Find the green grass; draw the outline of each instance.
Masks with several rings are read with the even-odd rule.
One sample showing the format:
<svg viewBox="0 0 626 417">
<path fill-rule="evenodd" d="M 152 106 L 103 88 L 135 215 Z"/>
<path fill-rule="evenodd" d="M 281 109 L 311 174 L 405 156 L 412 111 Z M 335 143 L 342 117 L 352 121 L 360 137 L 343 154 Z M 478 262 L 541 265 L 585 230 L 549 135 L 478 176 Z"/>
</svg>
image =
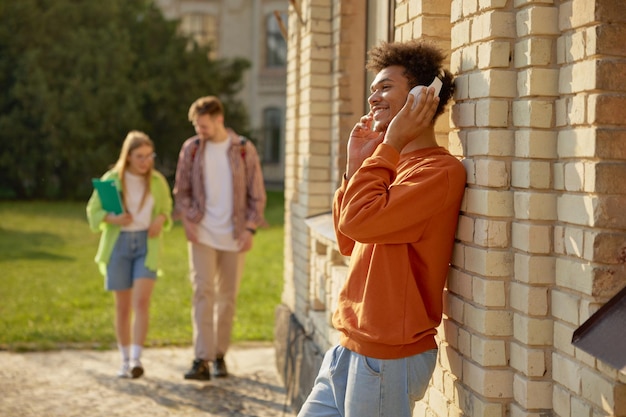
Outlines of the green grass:
<svg viewBox="0 0 626 417">
<path fill-rule="evenodd" d="M 0 202 L 0 349 L 13 350 L 45 350 L 67 348 L 84 348 L 107 349 L 115 346 L 113 323 L 113 295 L 103 289 L 103 279 L 93 261 L 99 237 L 88 229 L 85 216 L 85 203 L 33 202 L 5 202 Z M 232 341 L 267 341 L 273 338 L 274 310 L 279 302 L 282 289 L 283 245 L 283 196 L 281 192 L 269 192 L 266 216 L 271 226 L 256 233 L 254 249 L 248 253 L 240 290 Z M 182 227 L 177 223 L 171 231 L 165 235 L 162 264 L 164 275 L 158 278 L 152 299 L 150 328 L 146 346 L 187 345 L 191 344 L 191 288 L 188 277 L 187 246 Z"/>
</svg>

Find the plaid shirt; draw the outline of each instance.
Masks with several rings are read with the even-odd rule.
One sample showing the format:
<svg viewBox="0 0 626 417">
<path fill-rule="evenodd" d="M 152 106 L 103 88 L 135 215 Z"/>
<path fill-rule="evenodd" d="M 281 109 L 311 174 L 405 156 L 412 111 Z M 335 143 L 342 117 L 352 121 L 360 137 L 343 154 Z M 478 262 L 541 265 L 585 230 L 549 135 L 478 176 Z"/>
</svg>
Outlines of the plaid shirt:
<svg viewBox="0 0 626 417">
<path fill-rule="evenodd" d="M 255 228 L 266 225 L 264 214 L 266 196 L 260 162 L 255 146 L 248 140 L 229 129 L 229 138 L 231 142 L 228 152 L 228 157 L 231 169 L 233 181 L 233 228 L 235 240 L 247 228 Z M 194 223 L 199 223 L 204 215 L 206 195 L 204 181 L 204 160 L 203 155 L 205 144 L 197 135 L 186 140 L 182 145 L 177 165 L 175 184 L 173 191 L 175 203 L 175 218 L 184 217 Z"/>
</svg>

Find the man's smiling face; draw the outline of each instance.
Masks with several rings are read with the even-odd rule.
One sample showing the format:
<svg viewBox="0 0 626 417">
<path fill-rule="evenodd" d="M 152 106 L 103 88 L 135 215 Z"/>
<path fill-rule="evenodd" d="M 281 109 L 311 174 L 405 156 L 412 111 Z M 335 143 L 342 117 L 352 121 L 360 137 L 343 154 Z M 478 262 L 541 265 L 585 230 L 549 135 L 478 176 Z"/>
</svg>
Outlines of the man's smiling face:
<svg viewBox="0 0 626 417">
<path fill-rule="evenodd" d="M 405 69 L 401 66 L 391 66 L 383 69 L 377 74 L 370 87 L 371 93 L 368 99 L 374 122 L 373 130 L 380 131 L 385 131 L 393 118 L 399 112 L 406 102 L 408 93 L 410 89 L 407 78 L 404 74 Z"/>
</svg>

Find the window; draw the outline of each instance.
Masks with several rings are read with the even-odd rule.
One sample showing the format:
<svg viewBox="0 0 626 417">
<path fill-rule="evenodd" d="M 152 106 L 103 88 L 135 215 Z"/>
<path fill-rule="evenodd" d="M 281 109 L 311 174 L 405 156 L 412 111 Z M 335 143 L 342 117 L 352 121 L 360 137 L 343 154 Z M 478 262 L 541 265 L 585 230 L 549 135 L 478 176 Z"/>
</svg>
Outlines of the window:
<svg viewBox="0 0 626 417">
<path fill-rule="evenodd" d="M 181 30 L 184 34 L 193 38 L 198 45 L 203 46 L 210 46 L 211 48 L 210 58 L 214 59 L 217 57 L 218 39 L 218 33 L 217 20 L 215 16 L 210 14 L 196 13 L 192 14 L 184 14 L 181 19 Z"/>
<path fill-rule="evenodd" d="M 280 108 L 270 107 L 263 110 L 263 140 L 264 144 L 263 155 L 264 162 L 275 163 L 280 162 L 281 148 L 282 124 L 282 112 Z"/>
<path fill-rule="evenodd" d="M 395 2 L 390 2 L 387 0 L 367 0 L 367 24 L 366 45 L 368 50 L 382 41 L 394 41 L 394 18 Z"/>
<path fill-rule="evenodd" d="M 273 13 L 266 16 L 266 67 L 282 67 L 286 66 L 287 58 L 287 46 L 286 41 L 283 36 L 278 21 Z M 284 12 L 280 13 L 283 24 L 287 25 L 287 13 Z"/>
</svg>

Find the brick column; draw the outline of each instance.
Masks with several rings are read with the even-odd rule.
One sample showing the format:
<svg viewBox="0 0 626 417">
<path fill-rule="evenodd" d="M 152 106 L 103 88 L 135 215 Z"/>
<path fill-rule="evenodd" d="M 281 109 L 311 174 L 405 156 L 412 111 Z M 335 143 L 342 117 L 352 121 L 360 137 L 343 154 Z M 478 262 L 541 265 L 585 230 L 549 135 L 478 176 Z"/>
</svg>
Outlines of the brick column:
<svg viewBox="0 0 626 417">
<path fill-rule="evenodd" d="M 552 370 L 554 385 L 552 402 L 555 416 L 568 417 L 595 415 L 626 416 L 626 375 L 618 373 L 600 361 L 571 345 L 572 332 L 626 283 L 623 252 L 626 245 L 625 229 L 626 185 L 617 179 L 626 178 L 625 118 L 626 96 L 623 80 L 626 76 L 626 50 L 622 40 L 626 32 L 626 19 L 623 2 L 618 0 L 585 1 L 574 0 L 561 3 L 559 10 L 560 37 L 558 41 L 557 58 L 560 66 L 559 99 L 557 103 L 556 121 L 559 131 L 557 143 L 558 161 L 554 167 L 554 187 L 557 192 L 557 225 L 554 231 L 554 249 L 556 260 L 556 280 L 551 299 L 554 322 L 554 350 L 552 356 Z"/>
<path fill-rule="evenodd" d="M 332 59 L 331 36 L 331 0 L 311 0 L 304 7 L 300 6 L 302 22 L 293 8 L 290 9 L 286 131 L 287 141 L 285 161 L 285 288 L 282 301 L 291 308 L 301 322 L 305 322 L 308 305 L 309 257 L 309 234 L 303 220 L 312 215 L 327 211 L 330 206 L 331 196 L 328 191 L 330 187 L 328 132 L 331 126 L 331 108 L 330 103 L 333 76 L 330 70 Z"/>
<path fill-rule="evenodd" d="M 296 2 L 301 13 L 299 18 L 294 7 L 290 7 L 288 63 L 285 195 L 285 249 L 283 305 L 277 310 L 276 343 L 279 370 L 288 388 L 291 403 L 298 409 L 309 393 L 325 350 L 338 341 L 338 335 L 331 325 L 331 316 L 336 306 L 337 294 L 345 279 L 348 262 L 337 251 L 330 212 L 334 193 L 341 179 L 345 165 L 345 148 L 349 133 L 364 111 L 364 80 L 366 1 L 334 2 L 330 0 L 310 0 Z"/>
<path fill-rule="evenodd" d="M 517 94 L 517 74 L 511 62 L 515 35 L 515 11 L 508 1 L 468 1 L 454 0 L 451 4 L 451 68 L 457 77 L 457 91 L 452 112 L 453 130 L 450 146 L 455 153 L 466 157 L 464 162 L 468 175 L 468 185 L 459 225 L 446 298 L 446 319 L 443 324 L 444 339 L 440 351 L 442 368 L 453 376 L 449 380 L 455 384 L 444 384 L 443 394 L 458 408 L 459 412 L 438 411 L 439 416 L 455 415 L 506 417 L 508 404 L 513 400 L 514 372 L 509 366 L 509 344 L 514 331 L 514 315 L 510 307 L 511 278 L 514 268 L 512 224 L 516 208 L 515 193 L 511 187 L 512 161 L 515 151 L 512 110 Z"/>
<path fill-rule="evenodd" d="M 556 154 L 555 103 L 558 96 L 558 78 L 559 72 L 551 52 L 555 47 L 558 34 L 558 8 L 549 2 L 544 4 L 525 2 L 519 2 L 515 11 L 517 37 L 514 47 L 514 66 L 517 71 L 517 97 L 513 104 L 513 125 L 515 129 L 515 152 L 511 167 L 511 185 L 514 195 L 514 210 L 515 220 L 512 224 L 512 247 L 515 260 L 515 272 L 509 288 L 510 305 L 513 315 L 513 337 L 510 343 L 510 364 L 514 371 L 514 401 L 511 405 L 511 417 L 533 416 L 549 412 L 552 407 L 552 384 L 549 366 L 553 334 L 553 322 L 550 314 L 549 289 L 554 283 L 553 235 L 557 195 L 552 188 L 552 167 Z"/>
</svg>

